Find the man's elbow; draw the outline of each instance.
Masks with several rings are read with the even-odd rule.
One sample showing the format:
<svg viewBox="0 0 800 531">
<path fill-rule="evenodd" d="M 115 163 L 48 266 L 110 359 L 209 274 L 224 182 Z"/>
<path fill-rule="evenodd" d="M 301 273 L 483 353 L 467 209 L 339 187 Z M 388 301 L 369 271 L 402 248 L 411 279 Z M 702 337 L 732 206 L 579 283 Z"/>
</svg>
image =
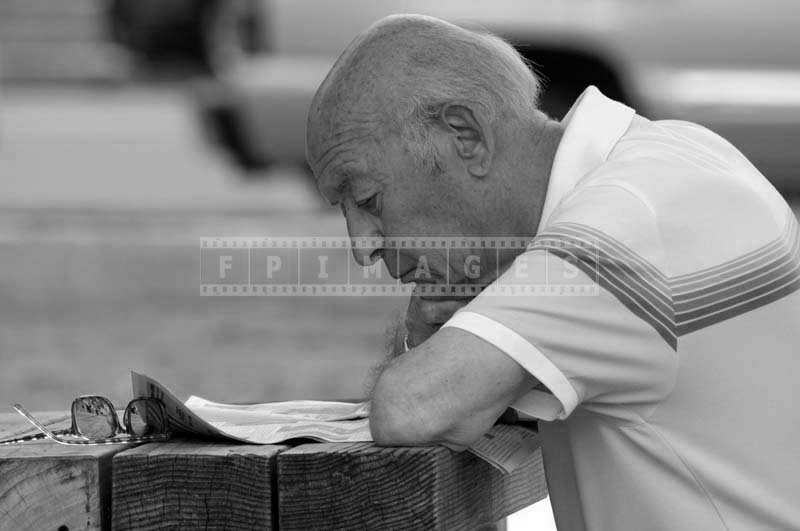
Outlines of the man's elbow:
<svg viewBox="0 0 800 531">
<path fill-rule="evenodd" d="M 377 400 L 373 399 L 369 422 L 371 434 L 374 441 L 377 445 L 384 446 L 406 446 L 418 444 L 416 437 L 412 437 L 407 428 L 407 424 L 400 414 L 390 407 L 376 407 Z"/>
<path fill-rule="evenodd" d="M 386 370 L 373 390 L 370 414 L 370 428 L 374 442 L 382 446 L 418 446 L 438 443 L 443 441 L 443 436 L 449 428 L 442 422 L 436 420 L 429 406 L 415 394 L 413 389 L 397 381 Z"/>
</svg>

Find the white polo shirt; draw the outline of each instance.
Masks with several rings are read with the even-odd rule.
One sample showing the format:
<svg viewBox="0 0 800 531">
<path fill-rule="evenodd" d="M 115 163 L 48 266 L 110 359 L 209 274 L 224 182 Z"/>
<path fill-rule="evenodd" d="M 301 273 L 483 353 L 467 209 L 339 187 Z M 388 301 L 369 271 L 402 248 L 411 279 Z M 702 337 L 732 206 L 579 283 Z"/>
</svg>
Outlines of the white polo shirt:
<svg viewBox="0 0 800 531">
<path fill-rule="evenodd" d="M 800 529 L 800 238 L 797 221 L 783 198 L 739 151 L 722 138 L 699 125 L 676 121 L 649 121 L 590 86 L 565 117 L 565 132 L 558 149 L 536 238 L 497 284 L 526 282 L 556 286 L 595 286 L 594 294 L 573 295 L 568 289 L 527 296 L 503 296 L 485 291 L 443 325 L 464 329 L 495 345 L 526 368 L 542 384 L 514 405 L 519 411 L 539 418 L 550 495 L 559 529 L 624 531 Z"/>
</svg>

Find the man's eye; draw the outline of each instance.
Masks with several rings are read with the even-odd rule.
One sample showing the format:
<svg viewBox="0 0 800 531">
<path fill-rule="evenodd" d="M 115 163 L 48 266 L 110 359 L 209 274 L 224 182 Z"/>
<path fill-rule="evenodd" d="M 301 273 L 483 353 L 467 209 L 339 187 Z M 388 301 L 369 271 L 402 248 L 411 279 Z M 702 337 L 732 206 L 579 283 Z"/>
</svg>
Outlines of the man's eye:
<svg viewBox="0 0 800 531">
<path fill-rule="evenodd" d="M 378 202 L 378 194 L 373 194 L 367 198 L 356 203 L 358 208 L 366 210 L 370 212 L 374 212 L 377 210 Z"/>
</svg>

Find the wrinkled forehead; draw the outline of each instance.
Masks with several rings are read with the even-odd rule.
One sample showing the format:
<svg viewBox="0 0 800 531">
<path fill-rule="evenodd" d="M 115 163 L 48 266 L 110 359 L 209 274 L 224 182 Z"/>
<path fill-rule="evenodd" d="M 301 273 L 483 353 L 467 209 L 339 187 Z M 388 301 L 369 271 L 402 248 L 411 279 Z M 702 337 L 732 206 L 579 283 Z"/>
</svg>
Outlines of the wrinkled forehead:
<svg viewBox="0 0 800 531">
<path fill-rule="evenodd" d="M 369 158 L 370 154 L 374 154 L 382 132 L 379 119 L 374 114 L 353 112 L 346 115 L 340 114 L 336 116 L 321 116 L 317 119 L 309 119 L 309 130 L 307 136 L 307 148 L 308 162 L 318 179 L 331 169 L 346 163 L 351 163 L 353 159 Z"/>
<path fill-rule="evenodd" d="M 310 111 L 306 133 L 309 162 L 313 164 L 323 157 L 325 153 L 332 145 L 351 140 L 351 137 L 360 137 L 366 134 L 377 135 L 381 132 L 383 120 L 379 111 L 375 109 L 358 108 L 355 104 L 346 106 L 332 102 L 328 106 L 324 100 Z"/>
<path fill-rule="evenodd" d="M 369 168 L 374 166 L 378 147 L 375 136 L 377 132 L 371 124 L 340 124 L 340 126 L 309 134 L 309 163 L 313 171 L 319 191 L 329 202 L 337 202 L 340 197 L 370 174 Z"/>
<path fill-rule="evenodd" d="M 377 135 L 386 129 L 388 118 L 393 115 L 393 109 L 396 96 L 387 79 L 377 79 L 365 78 L 364 73 L 346 75 L 336 71 L 322 84 L 314 98 L 309 112 L 307 124 L 307 151 L 312 165 L 323 156 L 330 143 L 342 141 L 348 135 L 360 135 L 366 132 Z"/>
<path fill-rule="evenodd" d="M 387 96 L 382 90 L 376 90 L 376 83 L 359 83 L 327 80 L 314 98 L 307 123 L 307 159 L 316 179 L 319 190 L 330 201 L 335 202 L 348 187 L 353 188 L 367 177 L 375 178 L 382 160 L 382 150 L 385 146 L 384 138 L 392 131 L 387 120 L 390 109 L 386 102 Z"/>
<path fill-rule="evenodd" d="M 307 125 L 308 129 L 306 133 L 307 149 L 307 157 L 309 165 L 315 170 L 315 174 L 326 153 L 330 148 L 331 141 L 339 135 L 338 130 L 341 129 L 341 121 L 323 110 L 319 110 L 315 115 L 310 115 Z"/>
</svg>

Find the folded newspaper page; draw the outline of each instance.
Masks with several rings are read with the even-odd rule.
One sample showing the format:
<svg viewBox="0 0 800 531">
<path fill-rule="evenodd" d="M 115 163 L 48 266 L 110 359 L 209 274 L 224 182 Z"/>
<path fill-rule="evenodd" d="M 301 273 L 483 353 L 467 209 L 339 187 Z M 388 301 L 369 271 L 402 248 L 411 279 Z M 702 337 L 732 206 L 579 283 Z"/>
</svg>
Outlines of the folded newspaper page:
<svg viewBox="0 0 800 531">
<path fill-rule="evenodd" d="M 537 431 L 523 426 L 503 424 L 496 424 L 475 443 L 470 449 L 472 453 L 485 460 L 504 473 L 512 473 L 531 459 L 540 445 Z"/>
<path fill-rule="evenodd" d="M 369 401 L 359 403 L 303 400 L 246 405 L 222 404 L 191 395 L 184 403 L 164 386 L 146 375 L 132 372 L 133 396 L 158 398 L 164 403 L 171 429 L 176 432 L 212 437 L 221 437 L 254 444 L 275 444 L 296 438 L 307 438 L 323 442 L 372 442 L 369 426 Z M 469 450 L 504 473 L 511 473 L 531 458 L 539 446 L 536 431 L 519 426 L 497 424 Z"/>
<path fill-rule="evenodd" d="M 172 392 L 155 380 L 139 373 L 131 372 L 134 397 L 144 396 L 161 399 L 165 406 L 170 426 L 174 431 L 211 437 L 222 437 L 255 444 L 274 444 L 295 438 L 308 438 L 324 442 L 363 442 L 372 440 L 368 422 L 369 403 L 365 402 L 359 403 L 312 401 L 295 401 L 248 405 L 233 405 L 216 403 L 194 396 L 182 403 Z"/>
</svg>

